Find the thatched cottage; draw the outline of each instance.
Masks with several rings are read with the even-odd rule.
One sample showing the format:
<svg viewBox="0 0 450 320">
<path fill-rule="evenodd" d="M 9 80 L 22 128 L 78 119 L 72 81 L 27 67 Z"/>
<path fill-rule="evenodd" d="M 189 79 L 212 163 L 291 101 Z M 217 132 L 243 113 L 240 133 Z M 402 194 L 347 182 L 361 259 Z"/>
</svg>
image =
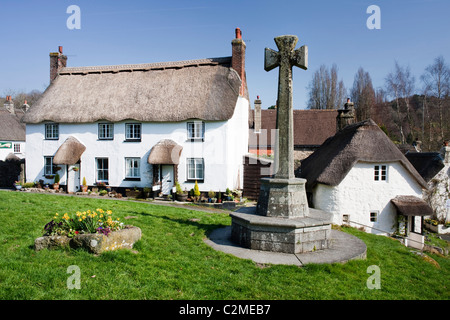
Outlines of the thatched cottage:
<svg viewBox="0 0 450 320">
<path fill-rule="evenodd" d="M 406 156 L 428 184 L 428 189 L 424 191 L 423 197 L 433 209 L 433 218 L 441 222 L 450 222 L 450 212 L 447 206 L 447 202 L 450 197 L 450 146 L 448 145 L 448 141 L 445 141 L 443 146 L 439 152 L 408 152 Z"/>
<path fill-rule="evenodd" d="M 25 110 L 22 108 L 15 108 L 14 103 L 11 96 L 7 95 L 3 107 L 0 107 L 0 160 L 4 160 L 8 157 L 16 157 L 22 159 L 25 157 L 25 125 L 21 121 Z M 26 105 L 26 101 L 24 105 Z"/>
<path fill-rule="evenodd" d="M 245 72 L 245 46 L 240 30 L 236 28 L 236 37 L 232 42 L 232 57 L 226 57 L 184 61 L 128 65 L 81 67 L 66 67 L 67 57 L 60 52 L 50 54 L 50 69 L 51 83 L 42 96 L 25 115 L 27 144 L 27 180 L 34 181 L 41 179 L 51 184 L 56 173 L 60 175 L 60 184 L 67 186 L 68 191 L 76 191 L 85 177 L 88 186 L 105 183 L 113 188 L 151 187 L 158 192 L 169 195 L 177 180 L 183 189 L 191 190 L 197 180 L 201 191 L 223 191 L 242 187 L 243 156 L 248 152 L 248 121 L 249 103 Z"/>
<path fill-rule="evenodd" d="M 431 214 L 431 209 L 422 198 L 422 190 L 427 188 L 427 184 L 417 171 L 374 121 L 369 119 L 355 124 L 350 124 L 325 141 L 321 147 L 302 162 L 301 167 L 300 177 L 307 179 L 306 187 L 310 203 L 312 207 L 333 213 L 333 224 L 348 224 L 358 227 L 363 227 L 369 232 L 377 234 L 388 234 L 398 231 L 407 235 L 411 232 L 421 233 L 421 216 Z"/>
</svg>

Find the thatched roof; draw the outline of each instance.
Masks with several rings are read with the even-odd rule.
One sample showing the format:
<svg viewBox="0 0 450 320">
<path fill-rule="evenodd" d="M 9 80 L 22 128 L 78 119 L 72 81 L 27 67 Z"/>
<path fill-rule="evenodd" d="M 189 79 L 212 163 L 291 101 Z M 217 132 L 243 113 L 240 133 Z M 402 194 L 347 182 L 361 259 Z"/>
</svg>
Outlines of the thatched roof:
<svg viewBox="0 0 450 320">
<path fill-rule="evenodd" d="M 405 196 L 397 196 L 393 199 L 391 201 L 397 209 L 399 213 L 405 216 L 428 216 L 433 214 L 433 210 L 428 204 L 427 202 L 420 198 L 413 196 Z"/>
<path fill-rule="evenodd" d="M 172 140 L 168 139 L 165 139 L 158 142 L 151 150 L 148 159 L 148 164 L 178 164 L 180 156 L 182 151 L 182 147 Z"/>
<path fill-rule="evenodd" d="M 23 116 L 23 113 L 13 114 L 6 110 L 0 107 L 0 141 L 25 141 L 25 124 L 20 122 L 20 117 Z"/>
<path fill-rule="evenodd" d="M 328 138 L 336 133 L 336 122 L 337 110 L 293 110 L 294 134 L 294 146 L 298 147 L 319 146 Z M 275 145 L 274 141 L 272 141 L 271 130 L 276 128 L 277 109 L 265 109 L 261 111 L 261 129 L 267 130 L 267 146 L 274 147 Z M 249 142 L 257 141 L 255 132 L 250 133 L 255 137 L 250 137 Z M 254 110 L 252 110 L 250 117 L 254 118 Z M 250 124 L 254 126 L 254 121 Z"/>
<path fill-rule="evenodd" d="M 423 177 L 426 182 L 430 181 L 435 175 L 439 173 L 444 166 L 444 160 L 442 156 L 439 152 L 423 152 L 425 153 L 417 152 L 408 152 L 405 156 L 411 163 L 419 173 Z"/>
<path fill-rule="evenodd" d="M 72 136 L 68 137 L 64 143 L 60 146 L 54 156 L 53 161 L 54 164 L 65 165 L 72 165 L 76 163 L 80 160 L 81 156 L 86 149 L 86 146 L 82 144 L 79 140 Z"/>
<path fill-rule="evenodd" d="M 22 121 L 29 123 L 40 123 L 46 121 L 65 123 L 90 123 L 100 120 L 106 120 L 114 122 L 130 119 L 148 122 L 184 121 L 188 119 L 217 120 L 227 120 L 232 117 L 239 94 L 241 80 L 236 71 L 230 67 L 231 57 L 196 60 L 146 64 L 91 67 L 64 67 L 38 101 L 29 109 Z"/>
<path fill-rule="evenodd" d="M 299 177 L 307 179 L 306 187 L 310 190 L 318 183 L 333 186 L 337 186 L 357 162 L 373 162 L 377 163 L 400 162 L 403 166 L 416 180 L 423 188 L 427 189 L 427 184 L 403 154 L 379 127 L 373 120 L 369 119 L 346 127 L 328 139 L 312 154 L 307 158 L 302 161 Z"/>
</svg>

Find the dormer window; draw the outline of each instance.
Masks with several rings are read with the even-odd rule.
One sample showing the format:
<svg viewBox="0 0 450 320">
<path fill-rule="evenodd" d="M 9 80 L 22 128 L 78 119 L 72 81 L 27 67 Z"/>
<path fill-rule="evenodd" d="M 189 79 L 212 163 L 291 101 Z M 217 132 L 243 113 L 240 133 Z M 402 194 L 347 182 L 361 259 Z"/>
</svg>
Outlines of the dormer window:
<svg viewBox="0 0 450 320">
<path fill-rule="evenodd" d="M 201 121 L 193 121 L 191 122 L 187 122 L 187 132 L 188 140 L 194 141 L 199 140 L 203 141 L 204 139 L 205 127 L 205 123 Z"/>
</svg>

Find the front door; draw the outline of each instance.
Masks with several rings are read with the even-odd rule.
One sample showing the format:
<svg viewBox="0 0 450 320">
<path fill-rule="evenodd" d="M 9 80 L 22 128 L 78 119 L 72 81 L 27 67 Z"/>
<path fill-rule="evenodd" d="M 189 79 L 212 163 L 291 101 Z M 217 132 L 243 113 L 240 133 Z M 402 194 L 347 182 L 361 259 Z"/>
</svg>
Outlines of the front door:
<svg viewBox="0 0 450 320">
<path fill-rule="evenodd" d="M 170 194 L 172 189 L 174 185 L 174 170 L 173 165 L 161 165 L 161 174 L 162 188 L 161 192 L 162 192 L 164 196 Z"/>
<path fill-rule="evenodd" d="M 80 171 L 79 173 L 80 168 L 80 164 L 73 164 L 75 165 L 70 165 L 68 166 L 67 183 L 67 192 L 70 193 L 77 192 L 80 188 Z"/>
</svg>

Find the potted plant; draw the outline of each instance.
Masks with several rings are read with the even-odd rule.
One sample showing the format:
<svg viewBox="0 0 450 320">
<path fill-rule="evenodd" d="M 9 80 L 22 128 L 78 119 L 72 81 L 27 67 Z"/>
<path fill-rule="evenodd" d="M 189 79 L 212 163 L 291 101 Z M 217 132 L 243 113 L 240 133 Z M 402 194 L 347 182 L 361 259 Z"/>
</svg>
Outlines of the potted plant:
<svg viewBox="0 0 450 320">
<path fill-rule="evenodd" d="M 216 195 L 214 191 L 210 190 L 208 193 L 209 198 L 208 202 L 212 202 L 213 197 L 215 200 L 215 195 Z"/>
<path fill-rule="evenodd" d="M 184 192 L 181 187 L 181 186 L 177 180 L 176 185 L 176 195 L 177 201 L 184 202 L 186 201 L 188 196 L 188 192 L 185 190 Z"/>
<path fill-rule="evenodd" d="M 88 188 L 86 181 L 86 179 L 87 178 L 83 177 L 82 185 L 81 186 L 82 192 L 87 192 Z"/>
<path fill-rule="evenodd" d="M 60 177 L 59 174 L 55 174 L 54 182 L 53 187 L 53 189 L 58 190 L 59 188 Z"/>
<path fill-rule="evenodd" d="M 22 186 L 20 182 L 19 181 L 15 181 L 14 185 L 16 189 L 17 190 L 21 190 L 22 188 Z"/>
<path fill-rule="evenodd" d="M 200 193 L 198 185 L 197 180 L 195 182 L 193 195 L 195 200 L 193 201 L 197 202 L 199 201 L 201 193 Z"/>
</svg>

